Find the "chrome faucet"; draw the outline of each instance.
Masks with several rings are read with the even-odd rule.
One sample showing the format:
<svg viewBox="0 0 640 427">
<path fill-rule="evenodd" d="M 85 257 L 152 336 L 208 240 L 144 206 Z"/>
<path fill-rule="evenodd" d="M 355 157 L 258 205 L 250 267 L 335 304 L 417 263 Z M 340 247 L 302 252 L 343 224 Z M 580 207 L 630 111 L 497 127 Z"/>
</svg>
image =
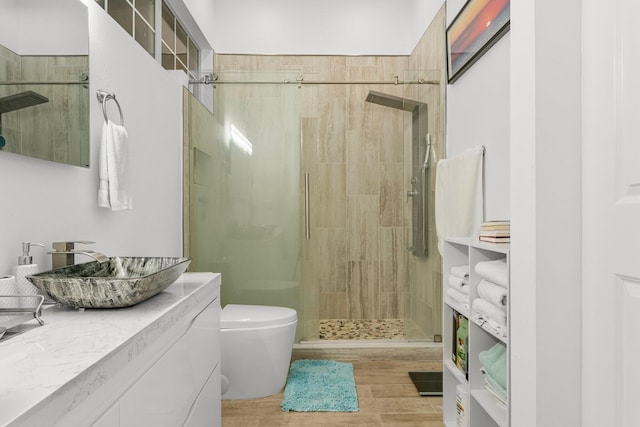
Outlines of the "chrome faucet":
<svg viewBox="0 0 640 427">
<path fill-rule="evenodd" d="M 74 265 L 75 263 L 75 255 L 80 254 L 88 256 L 100 263 L 106 262 L 110 259 L 101 253 L 91 250 L 79 250 L 75 249 L 75 244 L 92 244 L 95 242 L 87 241 L 67 241 L 63 242 L 56 242 L 52 243 L 53 249 L 49 254 L 52 254 L 52 268 L 54 269 Z"/>
</svg>

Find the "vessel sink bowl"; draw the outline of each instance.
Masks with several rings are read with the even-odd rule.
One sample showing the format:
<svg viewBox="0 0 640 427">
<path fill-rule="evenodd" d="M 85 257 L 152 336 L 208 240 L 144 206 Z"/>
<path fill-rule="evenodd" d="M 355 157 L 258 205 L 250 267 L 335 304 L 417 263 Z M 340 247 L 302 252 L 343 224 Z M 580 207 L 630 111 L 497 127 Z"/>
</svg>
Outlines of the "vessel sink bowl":
<svg viewBox="0 0 640 427">
<path fill-rule="evenodd" d="M 95 261 L 56 269 L 32 275 L 27 277 L 36 287 L 50 296 L 56 302 L 80 308 L 116 308 L 132 306 L 148 299 L 162 291 L 174 282 L 184 272 L 191 262 L 188 258 L 154 257 L 112 257 L 102 263 Z"/>
</svg>

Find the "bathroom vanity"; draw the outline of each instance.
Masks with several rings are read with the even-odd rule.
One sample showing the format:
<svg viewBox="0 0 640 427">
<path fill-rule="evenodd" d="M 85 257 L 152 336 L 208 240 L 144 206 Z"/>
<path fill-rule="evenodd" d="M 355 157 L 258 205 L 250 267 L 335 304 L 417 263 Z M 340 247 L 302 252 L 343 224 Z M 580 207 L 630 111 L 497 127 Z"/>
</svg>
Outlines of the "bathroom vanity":
<svg viewBox="0 0 640 427">
<path fill-rule="evenodd" d="M 0 343 L 0 426 L 74 426 L 117 427 L 150 425 L 155 426 L 221 426 L 220 393 L 220 305 L 219 299 L 220 275 L 212 273 L 185 273 L 167 289 L 146 301 L 132 307 L 115 309 L 88 309 L 81 311 L 65 306 L 52 307 L 43 312 L 44 325 L 35 327 Z"/>
</svg>

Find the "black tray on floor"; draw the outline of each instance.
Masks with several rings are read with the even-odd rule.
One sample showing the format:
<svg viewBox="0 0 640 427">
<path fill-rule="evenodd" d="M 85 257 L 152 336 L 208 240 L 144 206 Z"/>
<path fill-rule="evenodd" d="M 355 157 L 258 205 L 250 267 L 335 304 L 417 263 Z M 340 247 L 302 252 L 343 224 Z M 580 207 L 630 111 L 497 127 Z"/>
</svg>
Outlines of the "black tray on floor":
<svg viewBox="0 0 640 427">
<path fill-rule="evenodd" d="M 442 396 L 443 392 L 443 384 L 442 386 L 443 375 L 441 371 L 437 372 L 409 372 L 410 377 L 417 389 L 420 396 Z"/>
</svg>

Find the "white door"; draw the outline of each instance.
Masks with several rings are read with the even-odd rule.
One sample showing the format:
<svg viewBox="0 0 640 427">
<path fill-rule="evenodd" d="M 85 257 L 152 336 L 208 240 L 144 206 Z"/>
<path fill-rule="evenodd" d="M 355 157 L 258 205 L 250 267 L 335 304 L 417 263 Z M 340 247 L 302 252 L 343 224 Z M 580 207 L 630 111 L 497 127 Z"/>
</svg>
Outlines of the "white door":
<svg viewBox="0 0 640 427">
<path fill-rule="evenodd" d="M 640 311 L 640 26 L 640 4 L 635 0 L 583 0 L 583 249 L 583 268 L 582 421 L 582 426 L 636 426 L 640 425 Z"/>
</svg>

